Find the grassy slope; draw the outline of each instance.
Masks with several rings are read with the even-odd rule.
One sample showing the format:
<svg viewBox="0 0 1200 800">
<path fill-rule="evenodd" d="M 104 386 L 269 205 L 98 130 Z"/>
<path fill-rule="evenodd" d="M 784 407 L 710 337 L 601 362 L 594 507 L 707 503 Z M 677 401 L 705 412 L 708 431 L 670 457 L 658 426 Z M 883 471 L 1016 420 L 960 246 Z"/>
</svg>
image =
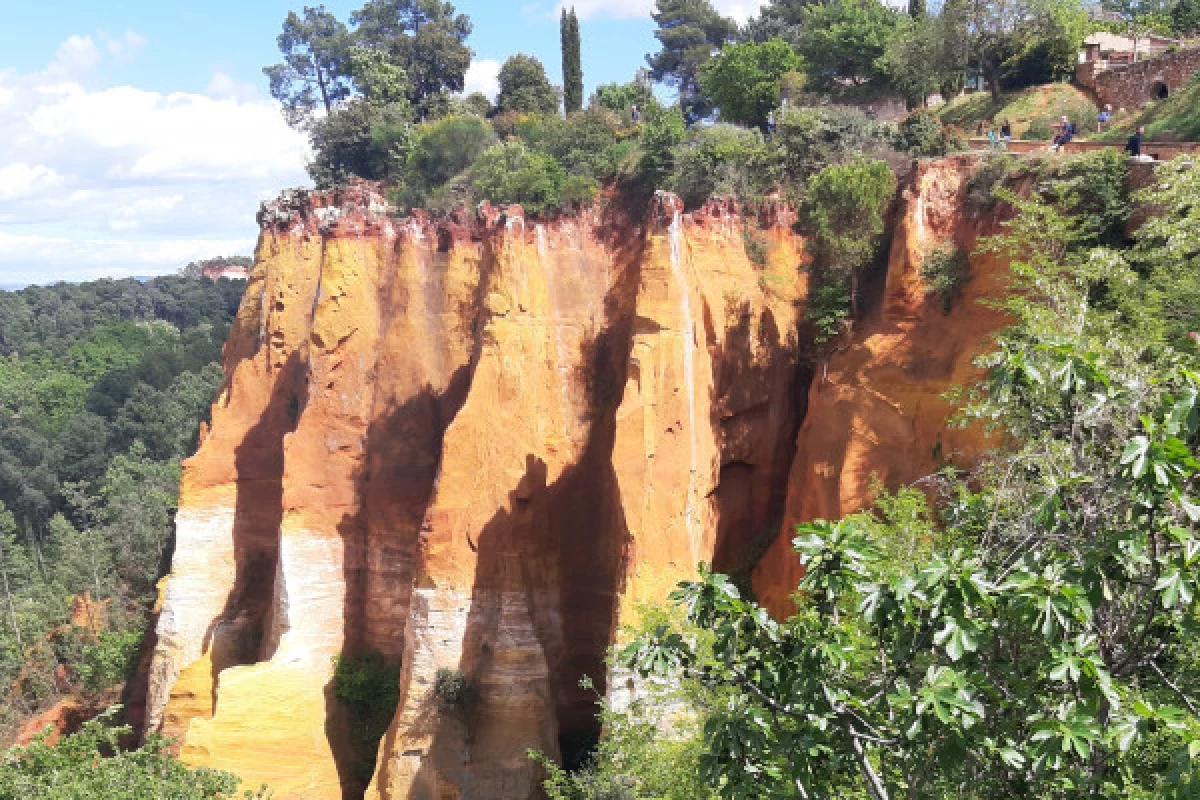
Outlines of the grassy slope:
<svg viewBox="0 0 1200 800">
<path fill-rule="evenodd" d="M 1166 100 L 1153 103 L 1138 111 L 1127 112 L 1118 116 L 1111 128 L 1098 138 L 1109 140 L 1121 140 L 1131 135 L 1138 125 L 1146 125 L 1146 138 L 1155 141 L 1195 141 L 1200 139 L 1200 78 L 1196 78 Z"/>
<path fill-rule="evenodd" d="M 989 93 L 979 92 L 961 96 L 935 110 L 944 122 L 958 126 L 970 135 L 974 135 L 980 121 L 991 121 L 997 128 L 1006 118 L 1012 122 L 1014 137 L 1023 138 L 1032 122 L 1039 121 L 1049 126 L 1065 113 L 1078 125 L 1082 134 L 1095 130 L 1096 108 L 1089 96 L 1072 85 L 1064 83 L 1054 83 L 1029 88 L 1002 96 L 999 102 L 993 102 Z"/>
</svg>

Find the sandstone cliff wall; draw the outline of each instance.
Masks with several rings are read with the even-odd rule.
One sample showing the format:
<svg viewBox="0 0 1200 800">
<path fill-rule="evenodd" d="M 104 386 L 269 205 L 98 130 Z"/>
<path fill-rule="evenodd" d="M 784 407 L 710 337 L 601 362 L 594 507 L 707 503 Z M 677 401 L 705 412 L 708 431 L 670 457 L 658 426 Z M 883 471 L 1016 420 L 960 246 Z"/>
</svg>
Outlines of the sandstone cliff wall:
<svg viewBox="0 0 1200 800">
<path fill-rule="evenodd" d="M 531 798 L 538 776 L 524 755 L 527 747 L 566 757 L 597 734 L 593 695 L 577 687 L 585 674 L 605 690 L 604 652 L 641 602 L 658 601 L 701 560 L 729 568 L 747 541 L 781 512 L 806 385 L 799 317 L 805 292 L 804 247 L 784 210 L 750 221 L 718 203 L 686 215 L 672 196 L 659 196 L 642 219 L 599 211 L 547 225 L 528 224 L 517 207 L 434 223 L 422 217 L 397 222 L 372 186 L 358 184 L 329 193 L 293 193 L 264 208 L 255 268 L 225 354 L 227 377 L 199 452 L 185 464 L 174 564 L 166 581 L 147 701 L 148 726 L 178 737 L 186 761 L 237 771 L 251 786 L 265 780 L 280 798 L 492 798 Z M 355 759 L 352 720 L 331 694 L 333 657 L 368 648 L 402 659 L 401 704 L 382 742 L 369 788 Z M 459 670 L 479 693 L 470 715 L 441 709 L 432 689 L 439 669 Z M 764 265 L 747 258 L 744 230 L 767 245 Z"/>
<path fill-rule="evenodd" d="M 1005 321 L 1002 314 L 979 301 L 1004 295 L 1008 269 L 995 256 L 975 253 L 978 236 L 995 231 L 997 221 L 991 212 L 981 215 L 971 210 L 967 186 L 977 161 L 973 155 L 920 162 L 901 194 L 883 288 L 871 311 L 820 368 L 809 389 L 807 412 L 798 436 L 788 486 L 782 531 L 754 571 L 753 584 L 758 599 L 777 616 L 785 616 L 794 610 L 790 597 L 803 573 L 791 544 L 796 524 L 817 519 L 835 520 L 871 505 L 874 479 L 892 490 L 912 483 L 949 463 L 968 465 L 987 444 L 977 428 L 951 428 L 945 423 L 955 407 L 942 396 L 953 387 L 967 387 L 982 375 L 973 363 Z M 940 245 L 953 246 L 970 255 L 966 279 L 947 314 L 939 297 L 929 292 L 920 272 L 928 251 Z"/>
<path fill-rule="evenodd" d="M 593 693 L 578 688 L 582 676 L 616 697 L 636 689 L 606 672 L 604 653 L 643 603 L 658 602 L 702 560 L 744 575 L 754 563 L 753 588 L 774 613 L 787 614 L 800 567 L 789 545 L 797 521 L 841 516 L 869 504 L 872 475 L 893 487 L 926 475 L 944 460 L 969 460 L 984 443 L 977 432 L 947 430 L 944 391 L 975 376 L 971 362 L 1003 319 L 975 302 L 1002 291 L 1004 265 L 973 256 L 969 281 L 947 315 L 922 282 L 919 266 L 931 245 L 952 241 L 968 252 L 988 223 L 973 218 L 965 198 L 972 157 L 921 163 L 899 200 L 888 266 L 870 316 L 819 366 L 803 323 L 805 245 L 784 208 L 750 221 L 719 202 L 687 215 L 670 194 L 633 213 L 619 203 L 550 224 L 527 223 L 519 208 L 490 209 L 435 223 L 421 216 L 395 221 L 372 185 L 357 184 L 329 193 L 291 193 L 264 207 L 255 269 L 225 353 L 227 377 L 199 452 L 185 466 L 174 563 L 164 591 L 147 701 L 148 726 L 178 737 L 187 762 L 234 770 L 252 786 L 266 781 L 280 798 L 408 798 L 514 800 L 537 796 L 539 775 L 524 754 L 529 747 L 570 760 L 598 735 Z M 335 656 L 375 650 L 402 661 L 400 705 L 372 763 L 355 740 L 356 721 L 330 691 Z M 478 696 L 470 708 L 447 708 L 433 692 L 440 670 L 460 673 Z M 767 255 L 756 264 L 746 248 L 756 238 Z"/>
</svg>

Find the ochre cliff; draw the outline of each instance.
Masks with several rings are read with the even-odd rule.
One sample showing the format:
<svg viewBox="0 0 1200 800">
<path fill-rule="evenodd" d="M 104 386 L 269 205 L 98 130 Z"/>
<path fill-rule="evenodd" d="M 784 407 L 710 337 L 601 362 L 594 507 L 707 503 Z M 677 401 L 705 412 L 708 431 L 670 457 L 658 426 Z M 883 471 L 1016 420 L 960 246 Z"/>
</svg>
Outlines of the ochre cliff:
<svg viewBox="0 0 1200 800">
<path fill-rule="evenodd" d="M 674 197 L 661 195 L 636 219 L 601 210 L 545 225 L 527 224 L 519 208 L 489 209 L 435 223 L 421 216 L 396 221 L 373 186 L 358 183 L 330 193 L 291 193 L 263 209 L 257 259 L 225 356 L 227 377 L 199 452 L 185 465 L 172 574 L 166 579 L 147 706 L 148 724 L 178 738 L 186 761 L 233 770 L 251 786 L 267 781 L 280 798 L 342 798 L 363 794 L 346 713 L 330 692 L 334 658 L 340 653 L 373 649 L 402 661 L 400 707 L 380 746 L 368 798 L 529 798 L 539 791 L 527 748 L 569 757 L 597 735 L 593 694 L 577 686 L 584 675 L 606 689 L 605 651 L 641 602 L 658 601 L 702 560 L 730 567 L 747 541 L 781 513 L 806 383 L 798 321 L 805 292 L 804 245 L 783 209 L 747 221 L 719 202 L 685 215 Z M 442 709 L 432 690 L 440 669 L 460 670 L 480 699 L 469 715 Z M 761 265 L 746 256 L 746 236 L 766 245 Z"/>
<path fill-rule="evenodd" d="M 984 226 L 971 218 L 965 198 L 971 158 L 921 163 L 898 201 L 890 258 L 872 313 L 819 365 L 803 321 L 806 248 L 785 208 L 748 220 L 721 202 L 685 215 L 675 197 L 661 194 L 634 214 L 615 199 L 598 210 L 543 225 L 527 222 L 519 208 L 487 208 L 435 222 L 421 215 L 395 220 L 375 187 L 362 183 L 325 193 L 290 193 L 263 208 L 256 265 L 225 353 L 226 379 L 198 453 L 185 464 L 174 561 L 164 592 L 147 700 L 147 726 L 176 737 L 187 762 L 233 770 L 251 787 L 266 781 L 280 798 L 523 800 L 537 796 L 539 773 L 525 755 L 530 747 L 570 761 L 598 735 L 593 694 L 578 687 L 582 676 L 616 694 L 603 659 L 621 627 L 705 562 L 745 575 L 757 560 L 753 588 L 775 613 L 786 613 L 799 572 L 788 533 L 799 520 L 842 515 L 869 503 L 872 474 L 893 487 L 926 474 L 944 459 L 969 459 L 983 444 L 977 432 L 946 430 L 944 390 L 973 378 L 971 362 L 1003 319 L 974 301 L 1002 290 L 1003 265 L 973 257 L 970 279 L 948 315 L 922 284 L 919 265 L 930 244 L 952 240 L 968 251 Z M 371 650 L 401 661 L 400 704 L 371 766 L 355 743 L 355 721 L 330 690 L 335 656 Z M 439 670 L 458 670 L 479 699 L 468 709 L 447 708 L 433 692 Z"/>
<path fill-rule="evenodd" d="M 946 464 L 968 465 L 987 443 L 978 427 L 947 427 L 946 420 L 956 409 L 943 395 L 953 388 L 969 386 L 982 375 L 974 363 L 1006 320 L 1001 313 L 980 301 L 1002 297 L 1007 284 L 1007 265 L 991 254 L 975 252 L 978 237 L 996 231 L 998 221 L 994 213 L 974 214 L 967 192 L 978 157 L 962 156 L 918 163 L 899 199 L 882 293 L 867 315 L 818 369 L 808 394 L 807 412 L 797 438 L 781 532 L 754 570 L 753 585 L 758 599 L 777 616 L 786 616 L 794 609 L 790 597 L 803 573 L 791 543 L 797 523 L 821 519 L 835 520 L 870 505 L 874 480 L 893 490 L 927 476 Z M 927 289 L 920 270 L 927 253 L 936 246 L 955 246 L 970 257 L 965 280 L 947 312 L 940 298 Z"/>
</svg>

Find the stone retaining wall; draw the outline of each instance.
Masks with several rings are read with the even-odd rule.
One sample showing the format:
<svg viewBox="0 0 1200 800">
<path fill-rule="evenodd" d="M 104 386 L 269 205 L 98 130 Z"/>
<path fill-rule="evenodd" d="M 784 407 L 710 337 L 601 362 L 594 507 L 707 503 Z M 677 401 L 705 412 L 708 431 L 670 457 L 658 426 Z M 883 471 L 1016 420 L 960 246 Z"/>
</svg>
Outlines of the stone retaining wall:
<svg viewBox="0 0 1200 800">
<path fill-rule="evenodd" d="M 1168 95 L 1182 88 L 1200 68 L 1200 47 L 1193 47 L 1126 65 L 1102 70 L 1097 68 L 1096 62 L 1086 62 L 1077 66 L 1076 79 L 1079 84 L 1094 91 L 1099 106 L 1110 104 L 1115 109 L 1137 109 L 1158 98 L 1164 87 Z"/>
<path fill-rule="evenodd" d="M 1144 141 L 1142 147 L 1143 154 L 1148 155 L 1157 160 L 1169 160 L 1180 154 L 1200 152 L 1200 142 L 1152 142 Z M 1114 148 L 1124 148 L 1124 141 L 1083 141 L 1073 140 L 1065 146 L 1064 153 L 1082 153 Z M 1050 142 L 1040 141 L 1014 140 L 1006 143 L 1006 152 L 1023 154 L 1048 151 L 1050 147 Z M 968 140 L 971 148 L 977 150 L 990 150 L 990 141 L 982 137 L 973 137 Z"/>
</svg>

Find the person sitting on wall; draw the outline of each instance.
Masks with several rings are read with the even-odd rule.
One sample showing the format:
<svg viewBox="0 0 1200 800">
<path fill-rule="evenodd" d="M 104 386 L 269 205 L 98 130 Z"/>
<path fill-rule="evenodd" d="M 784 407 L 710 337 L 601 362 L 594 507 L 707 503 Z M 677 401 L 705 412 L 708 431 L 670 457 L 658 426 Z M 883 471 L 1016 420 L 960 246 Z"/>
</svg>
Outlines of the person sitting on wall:
<svg viewBox="0 0 1200 800">
<path fill-rule="evenodd" d="M 989 147 L 994 150 L 1004 150 L 1006 146 L 990 123 L 986 127 L 986 133 L 989 143 Z"/>
<path fill-rule="evenodd" d="M 1055 153 L 1072 140 L 1075 133 L 1075 128 L 1074 124 L 1070 122 L 1068 116 L 1062 115 L 1060 123 L 1060 133 L 1054 137 L 1051 148 Z"/>
</svg>

